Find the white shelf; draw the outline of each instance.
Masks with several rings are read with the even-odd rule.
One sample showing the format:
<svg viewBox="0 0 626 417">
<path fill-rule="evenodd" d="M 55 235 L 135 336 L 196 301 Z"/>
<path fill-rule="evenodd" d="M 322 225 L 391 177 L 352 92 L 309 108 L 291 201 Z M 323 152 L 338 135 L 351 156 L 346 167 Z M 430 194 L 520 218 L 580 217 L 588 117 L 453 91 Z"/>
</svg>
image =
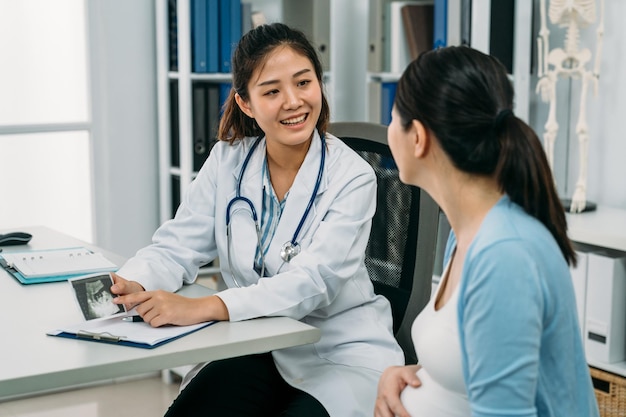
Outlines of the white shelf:
<svg viewBox="0 0 626 417">
<path fill-rule="evenodd" d="M 613 363 L 606 363 L 587 359 L 587 363 L 591 366 L 598 369 L 616 374 L 621 376 L 626 377 L 626 361 Z"/>
<path fill-rule="evenodd" d="M 218 83 L 228 83 L 232 81 L 232 75 L 229 73 L 193 73 L 189 75 L 192 80 L 212 81 Z"/>
<path fill-rule="evenodd" d="M 198 80 L 220 82 L 232 82 L 232 74 L 228 73 L 190 73 L 188 75 L 190 80 Z M 169 80 L 176 80 L 180 78 L 181 74 L 177 71 L 170 71 L 166 73 Z"/>
<path fill-rule="evenodd" d="M 396 82 L 401 78 L 402 73 L 388 72 L 370 72 L 367 74 L 369 81 L 377 82 Z"/>
<path fill-rule="evenodd" d="M 569 212 L 566 215 L 568 226 L 568 234 L 571 240 L 575 242 L 626 252 L 626 210 L 602 206 L 598 206 L 595 211 L 574 214 Z"/>
</svg>

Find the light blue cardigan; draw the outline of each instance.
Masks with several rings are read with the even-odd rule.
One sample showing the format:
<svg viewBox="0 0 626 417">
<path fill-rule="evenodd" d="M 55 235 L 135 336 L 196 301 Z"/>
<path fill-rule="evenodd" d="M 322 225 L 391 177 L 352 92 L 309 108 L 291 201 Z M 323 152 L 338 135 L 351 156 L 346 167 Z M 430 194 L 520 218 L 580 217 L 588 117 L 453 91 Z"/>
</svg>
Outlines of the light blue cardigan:
<svg viewBox="0 0 626 417">
<path fill-rule="evenodd" d="M 542 224 L 505 196 L 487 214 L 467 253 L 461 277 L 458 313 L 464 377 L 473 417 L 511 416 L 568 417 L 595 417 L 599 414 L 580 335 L 574 291 L 568 267 L 555 240 Z M 445 256 L 446 264 L 456 245 L 455 234 L 450 233 Z"/>
</svg>

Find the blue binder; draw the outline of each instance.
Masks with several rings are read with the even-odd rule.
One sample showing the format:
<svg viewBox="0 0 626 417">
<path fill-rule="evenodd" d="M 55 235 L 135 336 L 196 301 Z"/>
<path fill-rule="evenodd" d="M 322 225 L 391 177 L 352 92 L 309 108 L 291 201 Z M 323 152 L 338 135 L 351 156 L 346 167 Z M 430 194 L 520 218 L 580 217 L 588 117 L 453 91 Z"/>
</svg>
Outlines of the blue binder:
<svg viewBox="0 0 626 417">
<path fill-rule="evenodd" d="M 208 0 L 191 0 L 191 25 L 192 57 L 192 71 L 196 73 L 206 73 L 207 71 L 208 48 L 207 50 L 207 10 Z"/>
<path fill-rule="evenodd" d="M 433 49 L 447 46 L 447 0 L 434 0 L 434 20 L 433 24 L 434 30 L 434 40 Z"/>
<path fill-rule="evenodd" d="M 381 124 L 385 125 L 389 125 L 391 122 L 391 114 L 395 97 L 396 92 L 397 82 L 393 81 L 386 81 L 381 83 Z"/>
<path fill-rule="evenodd" d="M 211 73 L 218 72 L 220 68 L 219 49 L 219 0 L 208 0 L 207 15 L 207 71 Z"/>
<path fill-rule="evenodd" d="M 219 0 L 219 9 L 220 23 L 219 27 L 220 47 L 220 72 L 225 73 L 231 72 L 231 60 L 232 54 L 236 46 L 242 35 L 241 6 L 241 0 Z"/>
</svg>

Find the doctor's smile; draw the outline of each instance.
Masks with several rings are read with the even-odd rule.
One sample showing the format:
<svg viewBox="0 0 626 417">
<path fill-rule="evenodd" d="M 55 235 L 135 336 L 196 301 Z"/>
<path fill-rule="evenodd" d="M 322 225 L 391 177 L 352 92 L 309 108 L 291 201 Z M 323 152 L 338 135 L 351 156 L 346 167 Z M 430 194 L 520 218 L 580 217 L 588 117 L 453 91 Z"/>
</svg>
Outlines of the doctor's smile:
<svg viewBox="0 0 626 417">
<path fill-rule="evenodd" d="M 281 121 L 282 124 L 292 126 L 298 125 L 305 121 L 308 116 L 308 114 L 306 114 L 299 117 L 293 118 L 287 120 Z"/>
</svg>

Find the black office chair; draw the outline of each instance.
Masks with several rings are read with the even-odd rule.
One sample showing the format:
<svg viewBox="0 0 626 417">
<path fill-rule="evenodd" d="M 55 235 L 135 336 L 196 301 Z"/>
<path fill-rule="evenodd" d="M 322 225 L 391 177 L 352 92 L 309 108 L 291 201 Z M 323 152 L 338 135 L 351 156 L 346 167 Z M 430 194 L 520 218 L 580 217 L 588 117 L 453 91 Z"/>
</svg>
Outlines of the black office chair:
<svg viewBox="0 0 626 417">
<path fill-rule="evenodd" d="M 415 318 L 427 303 L 431 294 L 433 269 L 437 240 L 437 231 L 439 219 L 439 207 L 426 192 L 416 187 L 403 184 L 398 178 L 398 171 L 387 143 L 387 127 L 382 125 L 358 122 L 339 122 L 330 124 L 328 131 L 342 140 L 370 163 L 376 174 L 378 182 L 377 207 L 374 217 L 365 259 L 366 265 L 376 293 L 385 296 L 391 303 L 395 336 L 404 352 L 407 363 L 416 363 L 417 359 L 411 337 L 411 327 Z"/>
</svg>

